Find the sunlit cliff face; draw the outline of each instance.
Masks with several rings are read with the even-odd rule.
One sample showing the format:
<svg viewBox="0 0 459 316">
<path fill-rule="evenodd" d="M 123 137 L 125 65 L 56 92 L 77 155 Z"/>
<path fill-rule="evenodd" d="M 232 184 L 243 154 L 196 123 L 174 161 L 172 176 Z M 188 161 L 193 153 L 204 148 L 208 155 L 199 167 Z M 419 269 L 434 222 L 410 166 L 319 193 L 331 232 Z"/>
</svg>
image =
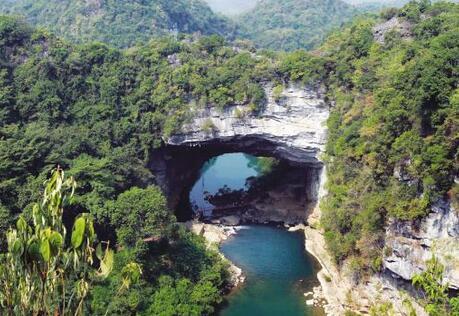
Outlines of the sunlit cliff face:
<svg viewBox="0 0 459 316">
<path fill-rule="evenodd" d="M 224 14 L 229 15 L 234 15 L 242 13 L 254 8 L 256 4 L 257 0 L 206 0 L 206 1 L 212 9 L 213 11 Z"/>
</svg>

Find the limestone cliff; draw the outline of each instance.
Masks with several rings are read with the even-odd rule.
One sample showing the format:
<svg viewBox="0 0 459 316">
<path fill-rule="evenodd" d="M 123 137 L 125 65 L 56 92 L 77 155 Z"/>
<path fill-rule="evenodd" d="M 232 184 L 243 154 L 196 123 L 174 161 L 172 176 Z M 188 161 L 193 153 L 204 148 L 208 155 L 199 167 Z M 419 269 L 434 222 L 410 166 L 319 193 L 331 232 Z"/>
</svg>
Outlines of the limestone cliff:
<svg viewBox="0 0 459 316">
<path fill-rule="evenodd" d="M 214 107 L 192 108 L 192 119 L 183 126 L 181 131 L 165 139 L 166 146 L 153 154 L 151 166 L 156 176 L 157 183 L 161 186 L 168 197 L 170 206 L 175 209 L 197 179 L 199 175 L 199 170 L 205 161 L 212 157 L 231 152 L 241 152 L 261 156 L 271 156 L 288 161 L 292 165 L 303 167 L 306 181 L 305 197 L 313 204 L 317 203 L 320 177 L 323 164 L 320 159 L 325 147 L 327 132 L 326 122 L 328 118 L 330 106 L 325 100 L 324 93 L 321 89 L 292 84 L 287 87 L 278 95 L 274 94 L 272 85 L 265 84 L 266 102 L 258 113 L 254 114 L 248 111 L 248 106 L 237 104 L 229 105 L 223 111 Z M 306 218 L 306 209 L 302 218 Z M 281 217 L 284 212 L 278 212 Z"/>
<path fill-rule="evenodd" d="M 214 107 L 206 108 L 195 108 L 192 121 L 187 124 L 182 128 L 182 132 L 171 136 L 166 142 L 170 145 L 202 146 L 206 143 L 213 142 L 229 142 L 236 141 L 232 149 L 246 149 L 251 146 L 256 146 L 256 142 L 262 140 L 271 144 L 273 148 L 269 148 L 269 154 L 300 163 L 312 163 L 319 164 L 320 154 L 324 149 L 327 133 L 326 124 L 329 114 L 329 108 L 321 91 L 317 89 L 303 87 L 294 85 L 290 85 L 281 95 L 275 97 L 271 86 L 264 87 L 267 97 L 266 104 L 258 115 L 248 115 L 247 106 L 237 105 L 230 106 L 221 111 Z M 258 150 L 263 151 L 263 147 Z"/>
<path fill-rule="evenodd" d="M 414 275 L 422 272 L 426 267 L 425 262 L 430 259 L 435 254 L 445 267 L 443 283 L 448 284 L 453 289 L 459 289 L 459 212 L 453 208 L 445 201 L 440 201 L 433 205 L 431 213 L 423 219 L 412 222 L 394 221 L 390 221 L 386 230 L 386 245 L 384 263 L 385 268 L 392 272 L 396 277 L 400 277 L 406 280 L 410 280 Z"/>
</svg>

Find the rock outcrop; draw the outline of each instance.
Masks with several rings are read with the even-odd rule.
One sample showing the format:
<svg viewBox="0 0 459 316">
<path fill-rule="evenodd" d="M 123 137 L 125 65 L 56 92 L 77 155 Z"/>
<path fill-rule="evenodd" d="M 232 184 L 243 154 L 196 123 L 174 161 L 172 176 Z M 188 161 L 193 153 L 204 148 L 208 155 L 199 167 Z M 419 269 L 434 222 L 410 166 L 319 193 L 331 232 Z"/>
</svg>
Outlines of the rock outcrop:
<svg viewBox="0 0 459 316">
<path fill-rule="evenodd" d="M 398 17 L 394 17 L 383 23 L 378 24 L 373 27 L 373 35 L 376 41 L 381 44 L 384 44 L 386 35 L 387 34 L 392 31 L 398 33 L 402 38 L 407 40 L 412 38 L 412 26 L 409 22 Z"/>
<path fill-rule="evenodd" d="M 392 220 L 389 224 L 386 231 L 386 246 L 384 262 L 385 268 L 391 271 L 394 276 L 409 280 L 416 274 L 418 274 L 425 270 L 426 266 L 426 261 L 431 259 L 434 254 L 445 267 L 443 283 L 447 284 L 453 289 L 459 289 L 459 212 L 451 207 L 446 201 L 440 201 L 433 205 L 431 214 L 421 220 L 410 222 L 404 222 Z"/>
<path fill-rule="evenodd" d="M 326 315 L 330 315 L 337 316 L 346 315 L 346 311 L 352 311 L 362 314 L 368 314 L 371 307 L 382 303 L 390 302 L 396 315 L 408 315 L 407 302 L 415 311 L 417 316 L 427 316 L 427 314 L 417 302 L 409 291 L 409 287 L 403 288 L 405 282 L 401 282 L 385 274 L 376 274 L 364 282 L 356 284 L 346 269 L 337 267 L 326 246 L 325 238 L 320 226 L 321 211 L 318 204 L 311 215 L 310 213 L 307 221 L 309 225 L 304 228 L 305 238 L 305 247 L 318 261 L 322 267 L 317 276 L 322 288 L 321 295 L 327 302 L 323 305 Z M 318 193 L 318 198 L 322 199 L 327 193 L 325 186 L 326 180 L 326 171 L 324 167 L 320 179 Z"/>
<path fill-rule="evenodd" d="M 308 221 L 311 226 L 305 227 L 305 246 L 309 253 L 316 257 L 323 269 L 317 275 L 322 288 L 321 292 L 326 302 L 323 306 L 326 314 L 327 315 L 339 316 L 346 315 L 346 311 L 353 311 L 364 315 L 369 314 L 370 308 L 379 304 L 390 302 L 394 311 L 394 315 L 409 315 L 410 311 L 408 305 L 412 307 L 418 316 L 427 316 L 427 314 L 417 302 L 410 292 L 410 286 L 404 288 L 405 284 L 385 274 L 375 274 L 367 280 L 357 284 L 353 281 L 345 267 L 343 268 L 338 268 L 327 250 L 323 233 L 320 229 L 316 227 L 320 216 L 320 209 L 318 207 L 315 212 L 311 214 Z"/>
<path fill-rule="evenodd" d="M 265 88 L 266 94 L 266 103 L 256 115 L 247 112 L 247 106 L 237 104 L 228 106 L 222 111 L 214 107 L 194 108 L 192 118 L 179 132 L 165 139 L 166 145 L 152 153 L 149 166 L 155 175 L 156 182 L 166 194 L 170 208 L 175 209 L 179 219 L 188 221 L 191 208 L 189 204 L 181 205 L 182 202 L 188 200 L 189 191 L 199 176 L 199 170 L 207 159 L 226 153 L 243 152 L 258 156 L 270 156 L 288 161 L 292 165 L 304 168 L 304 178 L 307 179 L 305 194 L 309 201 L 316 201 L 318 195 L 320 176 L 323 165 L 319 158 L 325 147 L 327 132 L 326 122 L 328 118 L 330 105 L 326 102 L 322 89 L 291 84 L 279 95 L 274 95 L 272 85 L 267 84 Z"/>
<path fill-rule="evenodd" d="M 309 163 L 320 165 L 319 155 L 324 149 L 327 133 L 326 124 L 329 114 L 329 106 L 324 100 L 323 90 L 291 85 L 278 96 L 274 96 L 272 86 L 266 86 L 265 90 L 267 97 L 267 102 L 258 115 L 248 115 L 247 106 L 237 105 L 228 106 L 222 111 L 214 107 L 201 109 L 194 109 L 193 120 L 182 128 L 182 132 L 172 135 L 167 141 L 168 145 L 179 146 L 203 146 L 209 143 L 217 142 L 230 144 L 232 151 L 248 151 L 264 153 L 300 163 Z"/>
</svg>

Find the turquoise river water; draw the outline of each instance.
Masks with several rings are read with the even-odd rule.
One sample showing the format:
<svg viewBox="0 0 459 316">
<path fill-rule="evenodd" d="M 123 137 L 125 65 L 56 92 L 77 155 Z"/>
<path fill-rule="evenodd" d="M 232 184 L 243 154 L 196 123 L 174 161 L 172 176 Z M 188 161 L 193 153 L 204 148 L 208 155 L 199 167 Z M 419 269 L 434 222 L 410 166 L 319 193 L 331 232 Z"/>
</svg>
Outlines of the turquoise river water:
<svg viewBox="0 0 459 316">
<path fill-rule="evenodd" d="M 233 262 L 243 270 L 247 278 L 245 283 L 238 289 L 226 297 L 226 301 L 219 314 L 223 316 L 275 316 L 279 315 L 286 316 L 306 315 L 311 316 L 323 316 L 321 309 L 306 305 L 306 301 L 303 294 L 312 291 L 312 287 L 318 284 L 315 276 L 317 272 L 314 259 L 305 252 L 304 245 L 304 235 L 300 232 L 291 232 L 271 226 L 261 225 L 241 226 L 237 234 L 221 245 L 221 250 L 227 258 Z M 203 198 L 206 193 L 214 194 L 221 188 L 226 186 L 232 189 L 246 189 L 246 178 L 258 175 L 258 169 L 256 164 L 257 158 L 246 154 L 237 153 L 223 155 L 212 159 L 205 164 L 201 172 L 201 177 L 194 186 L 190 194 L 190 202 L 198 208 L 209 210 L 213 206 Z"/>
</svg>

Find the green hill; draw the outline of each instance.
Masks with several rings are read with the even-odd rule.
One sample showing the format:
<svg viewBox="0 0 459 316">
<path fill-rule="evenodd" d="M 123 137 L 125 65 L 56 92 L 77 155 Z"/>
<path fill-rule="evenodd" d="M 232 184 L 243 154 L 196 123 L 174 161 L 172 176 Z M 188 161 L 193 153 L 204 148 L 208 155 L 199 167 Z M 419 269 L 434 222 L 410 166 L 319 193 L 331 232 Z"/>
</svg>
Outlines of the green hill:
<svg viewBox="0 0 459 316">
<path fill-rule="evenodd" d="M 217 34 L 230 36 L 233 32 L 229 22 L 223 18 L 216 15 L 205 2 L 198 0 L 177 0 L 173 1 L 163 0 L 75 0 L 18 0 L 12 5 L 9 0 L 0 0 L 0 12 L 25 16 L 28 22 L 36 26 L 42 26 L 74 42 L 82 42 L 90 40 L 95 40 L 109 43 L 118 47 L 127 47 L 139 42 L 148 41 L 151 37 L 178 33 L 188 33 Z"/>
<path fill-rule="evenodd" d="M 424 217 L 431 211 L 432 205 L 441 199 L 450 199 L 455 206 L 459 200 L 459 185 L 453 181 L 458 172 L 459 80 L 459 5 L 444 2 L 431 5 L 426 1 L 409 3 L 385 19 L 398 20 L 409 25 L 409 33 L 387 28 L 383 42 L 374 41 L 373 28 L 376 24 L 387 25 L 387 21 L 379 21 L 371 18 L 357 19 L 348 27 L 337 32 L 326 41 L 321 50 L 332 70 L 328 76 L 329 94 L 337 101 L 328 122 L 329 134 L 327 143 L 328 177 L 328 195 L 322 202 L 322 223 L 329 249 L 339 263 L 350 259 L 355 269 L 362 267 L 375 271 L 380 269 L 384 243 L 384 230 L 388 218 L 400 220 L 414 220 Z"/>
<path fill-rule="evenodd" d="M 329 31 L 347 21 L 358 12 L 353 7 L 339 0 L 287 0 L 283 1 L 273 0 L 262 0 L 257 3 L 255 8 L 239 17 L 238 21 L 241 27 L 240 37 L 245 37 L 251 39 L 255 43 L 257 47 L 279 50 L 292 50 L 302 48 L 309 49 L 320 43 Z"/>
</svg>

